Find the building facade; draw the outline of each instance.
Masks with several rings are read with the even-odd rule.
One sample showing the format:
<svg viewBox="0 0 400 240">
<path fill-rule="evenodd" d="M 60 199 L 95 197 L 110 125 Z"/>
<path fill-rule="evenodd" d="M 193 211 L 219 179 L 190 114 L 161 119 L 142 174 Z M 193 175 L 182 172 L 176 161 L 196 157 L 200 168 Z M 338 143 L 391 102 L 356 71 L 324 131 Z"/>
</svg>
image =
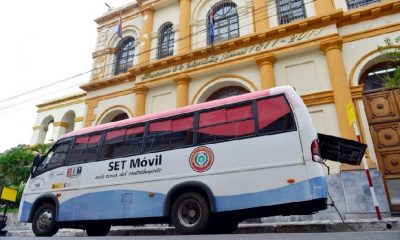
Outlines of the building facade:
<svg viewBox="0 0 400 240">
<path fill-rule="evenodd" d="M 302 97 L 308 108 L 318 132 L 356 140 L 353 127 L 349 126 L 346 107 L 350 101 L 354 103 L 362 139 L 369 145 L 366 155 L 369 167 L 379 170 L 379 162 L 370 130 L 363 100 L 363 91 L 378 87 L 382 84 L 374 77 L 389 69 L 384 64 L 386 60 L 378 50 L 378 45 L 383 45 L 386 38 L 394 38 L 400 35 L 400 1 L 388 0 L 238 0 L 139 0 L 125 6 L 110 10 L 95 20 L 98 25 L 98 34 L 93 55 L 93 70 L 89 82 L 81 86 L 85 93 L 38 105 L 38 113 L 31 144 L 43 142 L 49 124 L 53 123 L 53 140 L 71 130 L 161 111 L 281 85 L 292 85 Z M 388 193 L 388 206 L 393 211 L 400 208 L 400 175 L 389 180 L 383 179 L 383 185 Z M 357 167 L 329 162 L 330 172 L 339 174 L 348 171 L 362 171 L 363 167 Z"/>
</svg>

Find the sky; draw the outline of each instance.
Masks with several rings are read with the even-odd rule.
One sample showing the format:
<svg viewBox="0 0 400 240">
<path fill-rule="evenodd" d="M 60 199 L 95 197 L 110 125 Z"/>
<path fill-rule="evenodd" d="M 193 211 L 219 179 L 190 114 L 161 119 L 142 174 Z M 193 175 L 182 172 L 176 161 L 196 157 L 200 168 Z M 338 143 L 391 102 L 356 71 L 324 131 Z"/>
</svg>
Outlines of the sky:
<svg viewBox="0 0 400 240">
<path fill-rule="evenodd" d="M 73 94 L 81 91 L 78 86 L 89 81 L 90 73 L 84 74 L 78 77 L 72 77 L 82 73 L 90 71 L 92 67 L 92 52 L 94 51 L 97 37 L 97 24 L 93 21 L 109 10 L 104 3 L 116 8 L 132 2 L 134 0 L 108 0 L 104 1 L 88 0 L 35 0 L 23 0 L 13 1 L 9 0 L 1 2 L 0 27 L 0 153 L 19 144 L 30 144 L 32 134 L 36 116 L 36 105 L 45 101 Z M 57 82 L 61 83 L 51 85 Z"/>
</svg>

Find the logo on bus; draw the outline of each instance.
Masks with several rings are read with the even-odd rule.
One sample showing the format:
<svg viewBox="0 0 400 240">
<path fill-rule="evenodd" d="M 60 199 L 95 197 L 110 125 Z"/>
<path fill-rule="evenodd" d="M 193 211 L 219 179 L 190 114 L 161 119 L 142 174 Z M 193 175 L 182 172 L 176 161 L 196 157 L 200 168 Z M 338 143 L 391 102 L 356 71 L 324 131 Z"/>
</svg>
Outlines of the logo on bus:
<svg viewBox="0 0 400 240">
<path fill-rule="evenodd" d="M 82 166 L 78 166 L 80 167 L 76 167 L 68 168 L 67 171 L 67 177 L 77 177 L 81 175 L 82 171 Z"/>
<path fill-rule="evenodd" d="M 214 160 L 214 156 L 212 151 L 210 148 L 203 146 L 195 148 L 190 156 L 189 162 L 191 167 L 194 171 L 200 172 L 204 172 L 208 170 L 212 165 Z"/>
</svg>

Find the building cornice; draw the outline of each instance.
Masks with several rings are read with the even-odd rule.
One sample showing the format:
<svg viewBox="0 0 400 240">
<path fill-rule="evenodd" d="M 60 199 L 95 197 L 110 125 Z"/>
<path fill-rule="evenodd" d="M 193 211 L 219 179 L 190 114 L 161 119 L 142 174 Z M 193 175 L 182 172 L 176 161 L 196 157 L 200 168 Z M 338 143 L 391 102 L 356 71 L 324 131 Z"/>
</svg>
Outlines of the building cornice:
<svg viewBox="0 0 400 240">
<path fill-rule="evenodd" d="M 334 98 L 333 91 L 331 90 L 327 91 L 325 91 L 309 94 L 302 95 L 301 97 L 303 100 L 306 106 L 313 106 L 317 105 L 334 103 Z"/>
<path fill-rule="evenodd" d="M 125 73 L 117 75 L 107 79 L 97 80 L 81 85 L 80 84 L 80 88 L 88 92 L 97 90 L 112 86 L 118 85 L 122 83 L 135 81 L 135 76 L 132 74 L 128 72 L 129 73 Z"/>
<path fill-rule="evenodd" d="M 39 109 L 37 111 L 38 113 L 58 108 L 72 105 L 77 104 L 84 102 L 85 96 L 86 98 L 86 93 L 81 93 L 74 95 L 65 97 L 39 104 L 38 104 L 35 106 Z"/>
<path fill-rule="evenodd" d="M 344 12 L 342 16 L 338 22 L 338 27 L 354 24 L 360 22 L 369 20 L 388 15 L 394 14 L 400 12 L 400 2 L 397 0 L 389 0 L 380 3 L 376 3 L 363 7 L 358 8 L 348 11 Z"/>
</svg>

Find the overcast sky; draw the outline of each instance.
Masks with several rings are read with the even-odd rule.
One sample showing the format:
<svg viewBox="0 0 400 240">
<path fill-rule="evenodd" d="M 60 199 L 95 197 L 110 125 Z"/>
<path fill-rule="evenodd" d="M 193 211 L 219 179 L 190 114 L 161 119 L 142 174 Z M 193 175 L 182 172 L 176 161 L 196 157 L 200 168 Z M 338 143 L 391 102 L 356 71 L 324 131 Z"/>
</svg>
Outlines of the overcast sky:
<svg viewBox="0 0 400 240">
<path fill-rule="evenodd" d="M 35 124 L 36 110 L 35 105 L 47 100 L 60 97 L 81 91 L 77 86 L 89 80 L 90 74 L 85 74 L 48 88 L 44 88 L 38 91 L 15 98 L 14 96 L 60 81 L 90 70 L 92 65 L 92 59 L 91 55 L 95 47 L 97 32 L 97 24 L 93 21 L 107 11 L 106 2 L 115 8 L 133 2 L 133 0 L 56 0 L 23 0 L 15 1 L 9 0 L 1 2 L 0 27 L 0 152 L 20 144 L 29 144 L 32 134 L 32 128 Z"/>
</svg>

